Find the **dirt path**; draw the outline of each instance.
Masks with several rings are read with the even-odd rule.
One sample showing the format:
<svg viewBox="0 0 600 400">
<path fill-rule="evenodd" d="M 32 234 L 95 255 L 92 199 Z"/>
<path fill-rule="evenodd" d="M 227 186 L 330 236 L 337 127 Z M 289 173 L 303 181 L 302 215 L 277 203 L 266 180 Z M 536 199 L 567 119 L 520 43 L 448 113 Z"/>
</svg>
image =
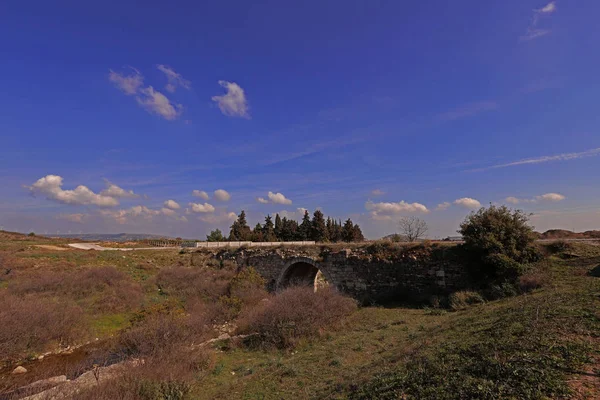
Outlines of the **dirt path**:
<svg viewBox="0 0 600 400">
<path fill-rule="evenodd" d="M 97 244 L 93 243 L 75 243 L 67 245 L 75 249 L 86 250 L 109 251 L 126 251 L 149 250 L 158 250 L 179 249 L 176 247 L 155 247 L 133 248 L 113 248 L 103 247 Z"/>
<path fill-rule="evenodd" d="M 65 251 L 69 250 L 68 248 L 56 246 L 54 245 L 35 245 L 36 247 L 48 250 L 61 251 Z"/>
</svg>

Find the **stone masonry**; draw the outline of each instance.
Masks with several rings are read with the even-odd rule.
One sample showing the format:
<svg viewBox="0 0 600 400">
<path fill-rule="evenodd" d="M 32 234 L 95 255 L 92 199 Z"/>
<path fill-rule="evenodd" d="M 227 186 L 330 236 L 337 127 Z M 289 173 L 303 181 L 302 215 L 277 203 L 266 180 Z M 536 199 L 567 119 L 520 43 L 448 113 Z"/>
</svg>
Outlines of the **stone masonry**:
<svg viewBox="0 0 600 400">
<path fill-rule="evenodd" d="M 211 257 L 236 263 L 239 268 L 253 267 L 266 279 L 268 290 L 277 290 L 287 286 L 291 277 L 314 281 L 316 273 L 320 271 L 330 285 L 362 302 L 409 299 L 410 300 L 424 299 L 431 295 L 446 294 L 465 288 L 468 284 L 467 270 L 454 257 L 451 247 L 398 246 L 373 244 L 345 248 L 338 245 L 326 246 L 307 246 L 292 248 L 282 246 L 274 248 L 244 248 L 232 250 L 222 250 Z"/>
</svg>

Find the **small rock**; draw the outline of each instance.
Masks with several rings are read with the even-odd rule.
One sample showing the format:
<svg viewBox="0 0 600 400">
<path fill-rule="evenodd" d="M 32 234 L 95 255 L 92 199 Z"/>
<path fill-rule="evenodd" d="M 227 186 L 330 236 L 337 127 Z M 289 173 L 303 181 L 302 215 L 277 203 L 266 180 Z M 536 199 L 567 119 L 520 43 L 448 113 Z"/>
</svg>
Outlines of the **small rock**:
<svg viewBox="0 0 600 400">
<path fill-rule="evenodd" d="M 41 355 L 37 357 L 37 360 L 43 360 L 44 359 L 44 355 Z"/>
<path fill-rule="evenodd" d="M 27 373 L 27 369 L 21 366 L 17 366 L 12 372 L 13 375 L 17 375 Z"/>
</svg>

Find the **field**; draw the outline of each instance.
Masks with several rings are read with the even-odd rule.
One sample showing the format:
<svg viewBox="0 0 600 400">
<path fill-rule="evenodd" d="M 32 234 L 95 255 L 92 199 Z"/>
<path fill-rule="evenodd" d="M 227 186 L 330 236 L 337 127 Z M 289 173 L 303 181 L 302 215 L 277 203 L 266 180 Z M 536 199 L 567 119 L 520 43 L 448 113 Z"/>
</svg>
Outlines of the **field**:
<svg viewBox="0 0 600 400">
<path fill-rule="evenodd" d="M 506 288 L 491 301 L 468 293 L 448 299 L 434 298 L 427 304 L 391 304 L 362 307 L 332 292 L 291 292 L 277 296 L 262 291 L 260 276 L 222 264 L 192 265 L 190 253 L 177 250 L 89 251 L 66 249 L 68 241 L 0 232 L 0 391 L 7 398 L 20 398 L 24 392 L 17 389 L 38 380 L 64 374 L 71 380 L 85 372 L 118 362 L 144 360 L 137 368 L 130 365 L 112 376 L 103 372 L 90 389 L 83 388 L 74 398 L 189 399 L 428 399 L 520 399 L 567 398 L 590 399 L 600 397 L 600 247 L 584 243 L 567 243 L 564 247 L 544 245 L 545 259 L 531 266 L 519 292 Z M 29 372 L 19 375 L 10 373 L 20 364 Z"/>
</svg>

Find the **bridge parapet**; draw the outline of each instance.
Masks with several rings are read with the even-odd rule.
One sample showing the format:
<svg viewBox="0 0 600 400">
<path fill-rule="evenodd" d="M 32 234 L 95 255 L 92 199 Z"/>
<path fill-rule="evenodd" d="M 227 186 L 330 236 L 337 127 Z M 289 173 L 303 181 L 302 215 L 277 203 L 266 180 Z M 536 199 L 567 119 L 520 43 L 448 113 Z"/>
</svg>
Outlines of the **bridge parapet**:
<svg viewBox="0 0 600 400">
<path fill-rule="evenodd" d="M 465 288 L 469 284 L 466 270 L 453 256 L 448 247 L 429 249 L 422 247 L 397 247 L 382 253 L 371 245 L 352 248 L 320 245 L 316 246 L 264 248 L 241 248 L 221 249 L 215 256 L 223 260 L 227 259 L 236 263 L 240 268 L 252 266 L 266 279 L 268 290 L 277 290 L 285 286 L 289 280 L 302 278 L 313 279 L 317 270 L 321 272 L 329 284 L 361 301 L 378 301 L 398 299 L 404 297 L 413 298 L 425 298 L 433 294 L 444 294 Z"/>
</svg>

